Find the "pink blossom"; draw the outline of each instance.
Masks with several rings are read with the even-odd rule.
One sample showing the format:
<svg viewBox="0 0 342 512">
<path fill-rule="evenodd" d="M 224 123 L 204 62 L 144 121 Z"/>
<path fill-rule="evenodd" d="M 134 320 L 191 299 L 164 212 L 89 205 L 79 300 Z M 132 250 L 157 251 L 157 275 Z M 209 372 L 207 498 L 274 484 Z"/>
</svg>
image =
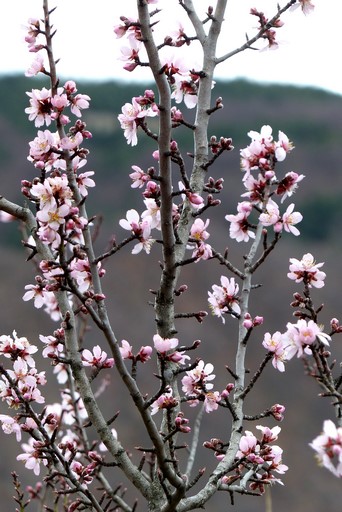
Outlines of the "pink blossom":
<svg viewBox="0 0 342 512">
<path fill-rule="evenodd" d="M 246 175 L 244 178 L 243 183 L 247 191 L 241 197 L 247 197 L 251 203 L 257 204 L 261 204 L 263 202 L 264 194 L 265 189 L 267 181 L 263 175 L 259 173 L 258 178 L 254 178 L 251 174 L 246 173 Z"/>
<path fill-rule="evenodd" d="M 155 199 L 151 198 L 146 198 L 145 200 L 144 198 L 144 203 L 147 209 L 141 215 L 142 219 L 149 218 L 150 220 L 151 229 L 155 228 L 156 229 L 160 230 L 161 228 L 161 222 L 160 205 L 158 205 Z"/>
<path fill-rule="evenodd" d="M 285 410 L 285 406 L 284 406 L 280 404 L 276 404 L 271 407 L 271 412 L 274 419 L 278 421 L 282 421 L 284 418 L 284 414 L 283 414 Z"/>
<path fill-rule="evenodd" d="M 74 390 L 72 394 L 69 389 L 64 389 L 61 393 L 63 416 L 63 420 L 66 425 L 74 425 L 76 412 L 80 419 L 84 419 L 88 418 L 87 413 L 82 400 L 78 392 Z"/>
<path fill-rule="evenodd" d="M 318 341 L 317 340 L 327 346 L 331 340 L 330 336 L 322 331 L 320 327 L 312 320 L 299 319 L 296 324 L 287 323 L 287 332 L 284 335 L 290 344 L 292 344 L 291 357 L 297 352 L 297 357 L 301 357 L 304 353 L 311 354 L 311 350 L 307 347 Z"/>
<path fill-rule="evenodd" d="M 64 348 L 64 334 L 62 330 L 60 330 L 60 337 L 56 338 L 55 336 L 48 335 L 50 336 L 39 335 L 39 338 L 42 343 L 46 345 L 42 352 L 44 358 L 50 357 L 49 358 L 57 357 L 63 354 Z"/>
<path fill-rule="evenodd" d="M 37 37 L 39 36 L 40 32 L 40 23 L 39 19 L 35 18 L 29 18 L 28 21 L 28 25 L 23 27 L 26 31 L 26 33 L 24 37 L 25 42 L 29 44 L 28 45 L 29 52 L 36 52 L 40 51 L 43 47 L 43 45 L 41 44 L 37 44 Z"/>
<path fill-rule="evenodd" d="M 311 0 L 299 0 L 302 10 L 305 15 L 312 13 L 315 7 Z"/>
<path fill-rule="evenodd" d="M 298 187 L 298 183 L 305 177 L 303 174 L 299 175 L 294 172 L 290 172 L 285 175 L 285 177 L 279 183 L 276 192 L 279 195 L 283 195 L 281 202 L 282 202 L 287 198 L 285 197 L 290 197 L 295 192 Z"/>
<path fill-rule="evenodd" d="M 221 286 L 217 285 L 212 285 L 213 292 L 208 292 L 209 298 L 208 300 L 210 308 L 212 309 L 213 314 L 221 318 L 224 324 L 225 320 L 223 314 L 228 313 L 235 317 L 240 314 L 240 308 L 238 298 L 239 287 L 234 278 L 229 279 L 225 276 L 221 276 Z"/>
<path fill-rule="evenodd" d="M 149 175 L 143 171 L 139 166 L 133 165 L 132 168 L 134 172 L 130 174 L 129 175 L 133 182 L 131 186 L 133 188 L 141 188 L 151 179 Z"/>
<path fill-rule="evenodd" d="M 225 216 L 225 219 L 231 223 L 229 233 L 231 238 L 237 240 L 237 242 L 243 241 L 246 242 L 251 238 L 255 238 L 255 233 L 251 230 L 247 219 L 250 214 L 252 210 L 252 204 L 247 201 L 244 201 L 240 203 L 239 202 L 237 208 L 238 212 L 235 216 L 230 214 Z"/>
<path fill-rule="evenodd" d="M 57 231 L 61 225 L 65 223 L 65 218 L 70 212 L 70 207 L 66 204 L 60 206 L 54 205 L 49 208 L 50 209 L 45 209 L 38 211 L 36 215 L 38 220 L 43 224 L 47 224 L 50 229 Z"/>
<path fill-rule="evenodd" d="M 214 385 L 210 382 L 216 377 L 212 373 L 214 369 L 213 365 L 210 363 L 205 364 L 203 360 L 200 360 L 197 365 L 193 370 L 186 371 L 186 375 L 182 379 L 182 390 L 188 395 L 200 394 L 208 391 L 212 389 Z"/>
<path fill-rule="evenodd" d="M 71 463 L 70 468 L 72 472 L 73 472 L 76 479 L 81 483 L 83 487 L 87 487 L 92 481 L 93 480 L 93 476 L 97 466 L 97 462 L 93 462 L 89 464 L 86 466 L 82 465 L 79 461 L 73 460 Z"/>
<path fill-rule="evenodd" d="M 143 363 L 147 362 L 151 357 L 152 351 L 152 347 L 150 346 L 142 346 L 140 349 L 138 354 L 137 355 L 137 360 L 138 360 Z"/>
<path fill-rule="evenodd" d="M 193 252 L 191 257 L 196 258 L 196 262 L 200 261 L 201 260 L 207 260 L 213 257 L 212 248 L 209 244 L 202 243 L 198 243 L 197 248 L 196 246 Z"/>
<path fill-rule="evenodd" d="M 287 275 L 288 278 L 294 280 L 297 284 L 303 281 L 308 284 L 309 287 L 313 286 L 317 288 L 320 288 L 324 286 L 324 281 L 326 274 L 319 270 L 323 265 L 325 263 L 320 263 L 316 264 L 313 256 L 309 253 L 303 255 L 302 260 L 298 260 L 294 258 L 290 258 L 290 265 L 289 269 L 290 271 Z"/>
<path fill-rule="evenodd" d="M 286 154 L 291 151 L 294 147 L 292 143 L 288 138 L 286 134 L 279 130 L 278 135 L 278 140 L 275 144 L 275 156 L 277 160 L 278 161 L 282 161 L 286 158 Z"/>
<path fill-rule="evenodd" d="M 58 303 L 54 293 L 52 292 L 46 292 L 44 295 L 44 310 L 50 317 L 53 321 L 59 321 L 61 318 L 61 316 Z"/>
<path fill-rule="evenodd" d="M 279 209 L 277 204 L 271 199 L 270 198 L 266 205 L 264 213 L 263 213 L 259 216 L 259 220 L 263 226 L 269 226 L 277 224 L 280 218 Z"/>
<path fill-rule="evenodd" d="M 268 470 L 268 472 L 273 471 L 275 471 L 280 474 L 284 474 L 288 469 L 288 466 L 282 463 L 282 457 L 283 451 L 279 446 L 275 445 L 276 446 L 272 446 L 270 451 L 267 457 L 265 457 L 266 460 L 269 465 Z M 276 480 L 279 483 L 283 483 L 279 480 Z M 272 480 L 275 480 L 272 476 Z"/>
<path fill-rule="evenodd" d="M 52 111 L 51 96 L 51 90 L 44 88 L 42 90 L 34 89 L 30 92 L 25 93 L 30 97 L 30 107 L 25 108 L 25 112 L 29 115 L 29 121 L 35 121 L 35 126 L 38 127 L 42 126 L 45 123 L 48 127 L 51 123 L 51 115 Z"/>
<path fill-rule="evenodd" d="M 126 35 L 127 31 L 131 31 L 133 32 L 133 36 L 131 37 L 135 37 L 135 31 L 137 28 L 137 20 L 132 18 L 128 18 L 121 15 L 120 19 L 123 23 L 124 24 L 119 24 L 114 26 L 113 30 L 116 35 L 117 38 L 121 38 L 125 35 Z"/>
<path fill-rule="evenodd" d="M 70 377 L 68 370 L 68 366 L 66 364 L 62 363 L 58 363 L 54 368 L 53 372 L 56 376 L 57 382 L 60 384 L 66 384 L 68 381 Z"/>
<path fill-rule="evenodd" d="M 43 131 L 39 130 L 36 137 L 33 141 L 29 142 L 30 150 L 30 156 L 34 159 L 39 159 L 43 155 L 50 152 L 53 147 L 58 145 L 58 136 L 52 133 L 48 130 Z"/>
<path fill-rule="evenodd" d="M 251 461 L 255 463 L 262 464 L 264 461 L 262 457 L 256 455 L 260 450 L 260 446 L 257 439 L 251 431 L 245 431 L 245 435 L 242 436 L 239 443 L 239 449 L 236 454 L 236 458 L 246 458 Z"/>
<path fill-rule="evenodd" d="M 164 409 L 170 409 L 175 407 L 178 403 L 178 402 L 173 396 L 172 390 L 170 388 L 169 390 L 161 395 L 151 406 L 151 413 L 152 415 L 156 414 L 159 410 Z"/>
<path fill-rule="evenodd" d="M 82 354 L 83 366 L 90 366 L 98 368 L 109 368 L 113 367 L 114 363 L 114 359 L 110 358 L 107 358 L 107 353 L 101 349 L 99 345 L 93 347 L 92 352 L 87 349 L 83 349 Z"/>
<path fill-rule="evenodd" d="M 313 3 L 312 5 L 312 0 L 298 0 L 298 2 L 291 6 L 290 10 L 293 10 L 299 7 L 300 6 L 304 14 L 307 15 L 312 13 L 315 7 Z"/>
<path fill-rule="evenodd" d="M 249 313 L 245 313 L 244 317 L 243 326 L 248 330 L 252 328 L 253 327 L 253 323 L 251 315 Z"/>
<path fill-rule="evenodd" d="M 46 209 L 48 210 L 57 206 L 53 191 L 50 184 L 48 180 L 44 180 L 44 183 L 39 182 L 32 185 L 31 190 L 31 196 L 39 198 L 39 205 L 41 210 Z"/>
<path fill-rule="evenodd" d="M 262 344 L 268 351 L 273 353 L 272 365 L 280 372 L 285 372 L 285 367 L 284 363 L 288 358 L 288 343 L 284 336 L 278 331 L 272 334 L 268 333 L 265 333 L 264 338 Z"/>
<path fill-rule="evenodd" d="M 8 434 L 15 433 L 17 442 L 20 442 L 21 438 L 21 429 L 20 425 L 16 419 L 10 416 L 2 414 L 0 414 L 0 420 L 2 424 L 2 429 L 5 434 Z"/>
<path fill-rule="evenodd" d="M 33 61 L 30 66 L 25 73 L 26 78 L 27 77 L 32 77 L 45 70 L 44 65 L 44 58 L 42 54 L 37 52 Z"/>
<path fill-rule="evenodd" d="M 143 248 L 148 255 L 150 253 L 151 247 L 154 241 L 150 236 L 151 232 L 151 228 L 152 220 L 150 216 L 146 216 L 143 221 L 140 221 L 140 216 L 136 210 L 132 209 L 132 210 L 127 211 L 126 218 L 119 221 L 120 226 L 124 229 L 129 230 L 139 239 L 139 243 L 135 245 L 132 251 L 132 254 L 138 254 Z"/>
<path fill-rule="evenodd" d="M 325 420 L 323 424 L 323 433 L 315 438 L 310 445 L 315 451 L 319 462 L 337 477 L 342 478 L 342 427 L 336 427 L 334 423 L 330 420 Z"/>
<path fill-rule="evenodd" d="M 273 171 L 274 161 L 279 159 L 281 161 L 285 159 L 287 153 L 292 150 L 293 146 L 286 135 L 283 132 L 279 131 L 279 141 L 273 141 L 272 128 L 268 125 L 264 125 L 261 129 L 260 133 L 255 131 L 248 132 L 248 136 L 251 137 L 252 141 L 250 145 L 240 151 L 241 159 L 241 167 L 246 173 L 245 180 L 250 175 L 250 171 L 258 169 L 264 173 L 271 171 Z M 271 38 L 274 31 L 268 31 L 268 36 Z M 270 38 L 269 40 L 271 46 L 272 46 Z M 271 179 L 269 175 L 267 179 Z"/>
<path fill-rule="evenodd" d="M 190 358 L 184 351 L 178 352 L 180 351 L 175 351 L 167 356 L 168 361 L 172 361 L 180 365 L 182 365 L 186 364 L 187 360 L 190 360 Z"/>
<path fill-rule="evenodd" d="M 278 435 L 282 429 L 278 426 L 276 426 L 271 429 L 268 427 L 266 427 L 259 425 L 255 427 L 262 432 L 263 436 L 261 442 L 264 443 L 269 443 L 274 441 L 278 439 Z"/>
<path fill-rule="evenodd" d="M 76 179 L 79 189 L 80 194 L 84 197 L 88 196 L 88 192 L 87 188 L 90 187 L 95 187 L 95 181 L 89 177 L 94 175 L 94 171 L 87 171 L 87 172 L 79 174 L 76 178 Z"/>
<path fill-rule="evenodd" d="M 282 219 L 283 224 L 285 231 L 289 232 L 297 236 L 300 234 L 299 230 L 295 227 L 295 224 L 300 223 L 303 218 L 302 214 L 299 212 L 293 212 L 294 207 L 294 203 L 293 203 L 288 206 L 288 207 L 285 213 L 283 214 Z"/>
<path fill-rule="evenodd" d="M 197 258 L 196 261 L 198 261 L 201 259 L 205 260 L 212 257 L 212 247 L 208 244 L 204 243 L 205 240 L 209 238 L 210 234 L 205 230 L 209 224 L 209 219 L 204 223 L 202 219 L 196 218 L 191 228 L 190 235 L 190 244 L 186 247 L 189 249 L 193 249 L 192 257 Z M 193 242 L 197 243 L 194 246 Z"/>
<path fill-rule="evenodd" d="M 185 419 L 182 412 L 179 412 L 175 419 L 175 426 L 177 430 L 183 433 L 187 433 L 191 432 L 191 427 L 188 426 L 189 421 L 186 417 Z"/>
<path fill-rule="evenodd" d="M 153 337 L 154 346 L 157 351 L 161 354 L 164 355 L 171 350 L 172 350 L 178 346 L 179 342 L 180 341 L 176 338 L 162 338 L 159 334 L 155 334 Z"/>
<path fill-rule="evenodd" d="M 16 331 L 14 330 L 11 336 L 4 335 L 0 336 L 0 354 L 4 355 L 5 357 L 10 358 L 14 361 L 18 360 L 23 361 L 24 365 L 28 364 L 31 368 L 35 367 L 35 362 L 32 355 L 38 351 L 37 347 L 29 342 L 26 337 L 18 337 Z"/>
<path fill-rule="evenodd" d="M 60 144 L 61 148 L 67 150 L 71 150 L 75 149 L 82 144 L 83 140 L 83 136 L 82 136 L 81 132 L 76 132 L 76 134 L 64 137 L 60 142 Z"/>
<path fill-rule="evenodd" d="M 158 110 L 154 106 L 143 109 L 141 105 L 136 101 L 136 98 L 132 98 L 132 103 L 126 103 L 122 108 L 122 113 L 118 115 L 118 119 L 120 123 L 121 127 L 124 131 L 124 135 L 127 140 L 127 144 L 131 144 L 133 146 L 137 144 L 137 130 L 139 122 L 139 119 L 149 116 L 152 117 L 158 114 Z"/>
<path fill-rule="evenodd" d="M 271 146 L 273 139 L 271 126 L 267 125 L 263 125 L 261 128 L 260 132 L 257 132 L 253 130 L 250 131 L 246 134 L 253 140 L 251 141 L 258 141 L 267 146 Z"/>
<path fill-rule="evenodd" d="M 37 477 L 40 473 L 40 465 L 42 464 L 46 466 L 48 462 L 46 458 L 43 455 L 42 447 L 44 446 L 42 442 L 35 440 L 31 437 L 27 443 L 22 444 L 23 453 L 17 456 L 17 460 L 25 462 L 25 467 L 32 470 Z"/>
<path fill-rule="evenodd" d="M 39 285 L 27 285 L 25 286 L 25 290 L 27 290 L 22 298 L 25 302 L 29 300 L 34 299 L 34 306 L 39 309 L 40 308 L 44 305 L 45 301 L 45 296 L 46 292 L 42 286 L 38 284 Z"/>
<path fill-rule="evenodd" d="M 128 37 L 129 46 L 123 46 L 120 48 L 121 56 L 117 59 L 126 62 L 124 69 L 128 71 L 133 71 L 139 63 L 139 52 L 142 45 L 141 41 L 136 39 L 136 37 Z"/>
<path fill-rule="evenodd" d="M 219 392 L 217 391 L 213 391 L 215 392 L 208 392 L 205 394 L 204 405 L 205 411 L 208 413 L 217 410 L 219 401 L 220 401 L 221 397 Z"/>
<path fill-rule="evenodd" d="M 71 104 L 71 108 L 70 106 L 71 111 L 75 116 L 80 117 L 82 116 L 81 110 L 89 108 L 89 104 L 90 98 L 88 95 L 82 94 L 77 94 L 77 95 L 73 97 L 69 97 L 69 98 Z"/>
<path fill-rule="evenodd" d="M 90 269 L 89 261 L 85 258 L 86 259 L 80 259 L 76 258 L 71 262 L 70 267 L 70 275 L 77 283 L 78 288 L 81 293 L 85 293 L 92 285 L 92 275 Z M 98 263 L 97 267 L 99 273 L 101 270 Z"/>
<path fill-rule="evenodd" d="M 44 244 L 49 245 L 54 249 L 58 249 L 61 243 L 61 237 L 57 230 L 52 228 L 47 224 L 41 226 L 40 227 L 37 232 L 37 234 L 39 238 Z"/>
<path fill-rule="evenodd" d="M 161 58 L 162 68 L 172 84 L 175 82 L 175 76 L 178 75 L 188 77 L 189 75 L 189 69 L 190 69 L 189 65 L 185 62 L 184 57 L 178 54 L 172 49 L 169 47 L 163 48 L 163 54 L 159 57 Z"/>
<path fill-rule="evenodd" d="M 121 355 L 122 358 L 125 359 L 133 359 L 132 347 L 128 342 L 127 340 L 122 340 L 121 343 L 122 346 L 120 347 L 119 348 Z"/>
<path fill-rule="evenodd" d="M 187 108 L 191 109 L 197 106 L 198 99 L 197 92 L 198 88 L 194 81 L 190 77 L 185 79 L 176 76 L 174 82 L 172 86 L 173 90 L 171 97 L 174 98 L 177 104 L 181 103 L 183 100 Z"/>
<path fill-rule="evenodd" d="M 65 93 L 61 93 L 59 94 L 55 94 L 51 99 L 51 103 L 58 111 L 62 111 L 66 108 L 65 107 L 69 105 L 69 101 L 67 96 Z"/>
</svg>

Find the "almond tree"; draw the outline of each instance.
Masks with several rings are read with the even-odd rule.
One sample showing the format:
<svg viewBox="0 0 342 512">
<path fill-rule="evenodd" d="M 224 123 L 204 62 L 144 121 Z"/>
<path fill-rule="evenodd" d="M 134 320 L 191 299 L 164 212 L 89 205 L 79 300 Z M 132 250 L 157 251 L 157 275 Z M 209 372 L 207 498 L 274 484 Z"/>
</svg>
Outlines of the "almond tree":
<svg viewBox="0 0 342 512">
<path fill-rule="evenodd" d="M 44 16 L 28 20 L 26 43 L 35 56 L 27 76 L 46 75 L 49 86 L 29 92 L 28 116 L 39 130 L 36 138 L 30 143 L 29 158 L 38 176 L 21 181 L 26 207 L 0 197 L 0 211 L 20 221 L 27 236 L 24 243 L 38 271 L 34 284 L 27 284 L 23 300 L 33 300 L 35 308 L 43 308 L 58 325 L 50 336 L 39 333 L 40 349 L 16 332 L 0 336 L 1 367 L 0 393 L 11 412 L 0 416 L 4 433 L 14 433 L 19 443 L 23 432 L 29 437 L 18 457 L 38 477 L 42 472 L 44 481 L 30 490 L 30 499 L 46 506 L 45 510 L 120 510 L 131 512 L 144 501 L 149 511 L 180 512 L 202 508 L 218 490 L 228 492 L 233 504 L 235 493 L 260 495 L 288 469 L 282 460 L 282 449 L 275 443 L 281 428 L 258 425 L 252 430 L 245 430 L 245 423 L 268 417 L 281 422 L 285 408 L 278 403 L 253 416 L 246 411 L 245 402 L 269 362 L 281 373 L 294 356 L 300 357 L 334 407 L 338 425 L 327 419 L 323 433 L 311 443 L 324 465 L 339 478 L 342 474 L 341 375 L 334 375 L 328 348 L 332 336 L 342 330 L 337 319 L 331 319 L 330 332 L 324 333 L 317 322 L 321 307 L 315 307 L 311 291 L 324 285 L 325 274 L 310 253 L 291 259 L 288 277 L 303 287 L 292 304 L 297 323 L 288 323 L 285 332 L 259 334 L 263 316 L 251 317 L 249 303 L 256 284 L 253 277 L 286 232 L 298 237 L 301 216 L 293 203 L 283 206 L 305 176 L 290 172 L 279 178 L 276 164 L 284 160 L 294 147 L 281 130 L 276 141 L 269 125 L 248 133 L 251 142 L 241 153 L 243 200 L 238 203 L 236 214 L 226 214 L 231 239 L 247 244 L 246 254 L 240 266 L 231 263 L 227 254 L 210 245 L 207 213 L 220 202 L 217 198 L 223 188 L 223 179 L 210 177 L 208 172 L 222 154 L 233 150 L 232 138 L 208 136 L 210 117 L 223 107 L 223 98 L 212 99 L 215 67 L 244 50 L 277 46 L 277 34 L 282 25 L 281 14 L 298 6 L 306 15 L 314 8 L 310 0 L 292 0 L 276 8 L 271 18 L 254 8 L 250 11 L 260 24 L 255 34 L 233 51 L 218 56 L 217 46 L 226 14 L 226 0 L 202 12 L 189 0 L 174 2 L 180 16 L 192 24 L 191 34 L 181 26 L 177 33 L 159 35 L 158 22 L 164 13 L 157 0 L 137 0 L 137 15 L 134 20 L 123 16 L 113 32 L 125 41 L 121 53 L 125 69 L 131 72 L 149 66 L 156 91 L 148 89 L 124 105 L 118 117 L 128 145 L 136 145 L 141 137 L 150 137 L 155 143 L 155 166 L 145 171 L 133 164 L 132 187 L 142 189 L 146 209 L 141 213 L 129 208 L 119 226 L 130 233 L 105 252 L 96 253 L 93 242 L 94 221 L 87 214 L 88 189 L 96 185 L 91 171 L 82 172 L 89 151 L 82 146 L 91 135 L 82 119 L 82 110 L 89 108 L 90 96 L 80 93 L 72 79 L 61 85 L 53 52 L 53 10 L 43 1 Z M 160 249 L 161 268 L 159 289 L 154 292 L 153 345 L 134 349 L 128 340 L 117 340 L 113 327 L 116 319 L 108 314 L 101 281 L 105 274 L 102 264 L 129 244 L 133 244 L 132 257 Z M 177 337 L 177 318 L 188 317 L 203 323 L 206 311 L 176 313 L 177 298 L 188 288 L 178 283 L 183 267 L 193 264 L 203 265 L 203 261 L 221 264 L 226 272 L 207 294 L 210 311 L 225 323 L 227 318 L 239 323 L 235 366 L 220 368 L 230 377 L 224 390 L 215 390 L 213 363 L 194 357 L 200 341 L 186 347 Z M 129 406 L 137 409 L 140 420 L 139 428 L 148 436 L 150 446 L 140 447 L 131 455 L 132 446 L 124 446 L 115 427 L 116 411 L 101 410 L 93 389 L 99 375 L 109 371 L 113 382 L 121 378 L 131 397 Z M 212 439 L 199 447 L 199 424 L 220 408 L 226 409 L 232 426 L 224 440 L 216 438 L 214 421 Z M 38 350 L 51 362 L 62 388 L 60 404 L 46 404 L 42 389 L 46 381 L 45 371 L 38 371 L 34 357 Z M 249 340 L 256 330 L 266 352 L 255 374 L 247 382 L 245 360 Z M 177 142 L 177 127 L 184 126 L 193 133 L 192 166 L 187 165 L 183 155 L 190 149 Z M 151 358 L 159 363 L 153 394 L 147 394 L 137 377 L 142 372 L 151 372 Z M 203 59 L 199 68 L 190 67 L 181 54 L 183 48 L 194 45 L 201 49 Z M 202 449 L 216 464 L 214 471 L 193 473 L 195 459 Z M 98 344 L 88 349 L 85 343 L 84 324 L 101 333 Z M 16 499 L 21 511 L 28 507 L 15 474 Z M 120 487 L 121 480 L 131 482 L 137 497 L 126 497 Z M 193 124 L 177 106 L 183 104 L 196 112 Z M 198 415 L 194 423 L 187 418 L 189 406 L 197 407 Z M 149 117 L 158 118 L 158 132 L 151 131 Z M 90 428 L 98 440 L 91 441 Z M 184 456 L 185 443 L 190 448 Z"/>
</svg>

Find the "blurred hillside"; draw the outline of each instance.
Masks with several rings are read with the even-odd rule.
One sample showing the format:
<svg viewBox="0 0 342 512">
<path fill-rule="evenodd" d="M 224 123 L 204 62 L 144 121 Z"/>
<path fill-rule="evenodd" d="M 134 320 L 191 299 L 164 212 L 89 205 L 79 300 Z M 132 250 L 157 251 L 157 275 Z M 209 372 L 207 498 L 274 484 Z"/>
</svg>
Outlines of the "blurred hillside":
<svg viewBox="0 0 342 512">
<path fill-rule="evenodd" d="M 271 124 L 275 135 L 279 129 L 285 132 L 296 147 L 281 165 L 284 172 L 295 171 L 306 176 L 294 198 L 296 209 L 303 213 L 305 219 L 299 226 L 302 236 L 297 239 L 285 234 L 265 269 L 261 268 L 257 280 L 264 285 L 255 291 L 250 313 L 264 315 L 265 323 L 252 338 L 248 363 L 253 373 L 265 354 L 261 344 L 264 331 L 283 331 L 292 314 L 289 304 L 297 287 L 286 279 L 289 257 L 299 257 L 310 251 L 318 261 L 325 261 L 326 287 L 313 293 L 317 304 L 325 302 L 322 319 L 327 326 L 332 315 L 342 320 L 341 286 L 342 280 L 340 265 L 341 255 L 342 181 L 341 162 L 342 98 L 319 90 L 284 86 L 263 86 L 242 81 L 217 82 L 213 91 L 213 101 L 221 95 L 225 107 L 212 116 L 210 135 L 232 137 L 235 150 L 222 156 L 208 172 L 215 178 L 223 177 L 225 188 L 221 195 L 222 205 L 210 211 L 210 243 L 221 252 L 229 247 L 229 255 L 235 265 L 239 266 L 246 246 L 238 246 L 229 239 L 225 214 L 236 212 L 236 204 L 243 192 L 238 151 L 250 142 L 246 132 L 253 130 L 259 131 L 263 124 Z M 254 414 L 277 402 L 286 405 L 287 412 L 279 442 L 284 449 L 284 462 L 291 467 L 284 479 L 285 486 L 271 489 L 276 512 L 322 512 L 339 512 L 342 498 L 341 483 L 325 470 L 317 467 L 308 444 L 321 430 L 323 418 L 332 417 L 333 411 L 328 402 L 317 398 L 318 388 L 303 372 L 300 361 L 290 361 L 284 375 L 268 368 L 249 404 L 249 414 Z M 118 223 L 129 208 L 144 209 L 140 192 L 130 188 L 129 173 L 133 164 L 145 168 L 156 165 L 151 155 L 154 145 L 140 132 L 138 146 L 134 148 L 127 145 L 117 119 L 122 105 L 143 92 L 147 86 L 116 83 L 78 83 L 78 91 L 91 97 L 91 109 L 83 116 L 93 137 L 85 146 L 91 149 L 86 170 L 95 170 L 96 189 L 90 191 L 88 211 L 103 221 L 96 246 L 98 253 L 103 252 L 113 235 L 119 240 L 125 236 Z M 151 344 L 155 328 L 152 309 L 147 302 L 154 299 L 148 290 L 157 288 L 159 281 L 159 248 L 156 243 L 149 258 L 145 255 L 131 256 L 127 247 L 106 264 L 107 273 L 104 283 L 116 337 L 129 340 L 134 347 Z M 28 142 L 34 138 L 36 131 L 23 112 L 29 101 L 25 91 L 45 85 L 41 81 L 12 76 L 0 78 L 0 152 L 1 194 L 22 204 L 24 200 L 20 194 L 20 179 L 33 179 L 36 170 L 27 161 Z M 35 272 L 31 264 L 25 262 L 25 254 L 21 247 L 21 233 L 11 225 L 3 224 L 0 228 L 0 275 L 1 283 L 0 334 L 9 334 L 15 329 L 32 340 L 38 340 L 38 334 L 50 334 L 56 325 L 31 305 L 21 300 L 25 284 L 33 283 Z M 177 325 L 182 345 L 189 345 L 196 339 L 203 340 L 197 356 L 214 362 L 218 389 L 225 387 L 227 375 L 223 373 L 225 364 L 233 365 L 236 324 L 228 318 L 225 326 L 216 318 L 208 317 L 201 326 L 191 320 L 180 320 Z M 186 268 L 180 283 L 189 283 L 189 291 L 176 302 L 179 312 L 207 309 L 207 292 L 220 278 L 223 269 L 216 263 L 200 262 Z M 19 464 L 7 465 L 19 450 L 14 440 L 1 434 L 0 440 L 3 456 L 0 462 L 2 481 L 0 489 L 7 508 L 1 510 L 15 510 L 14 504 L 8 501 L 13 492 L 8 485 L 9 472 L 15 467 L 26 483 L 32 475 Z M 139 444 L 134 413 L 125 409 L 126 391 L 115 381 L 118 400 L 105 401 L 109 416 L 118 409 L 122 411 L 118 419 L 118 431 L 123 425 L 130 447 Z M 201 443 L 211 435 L 210 424 L 217 422 L 217 437 L 224 436 L 229 427 L 226 415 L 219 413 L 215 418 L 211 415 L 206 417 L 203 425 Z M 257 512 L 265 510 L 263 498 L 236 497 L 236 510 Z M 174 134 L 184 154 L 192 151 L 192 135 L 187 129 L 181 129 Z M 222 509 L 222 495 L 208 503 L 206 510 L 212 512 Z M 333 340 L 335 357 L 342 360 L 342 340 Z M 95 330 L 90 333 L 92 344 L 102 343 Z M 49 400 L 57 399 L 56 390 L 51 388 Z M 150 393 L 151 381 L 144 382 L 141 374 L 143 384 Z M 189 121 L 194 112 L 188 111 Z M 190 169 L 191 159 L 186 158 Z"/>
</svg>

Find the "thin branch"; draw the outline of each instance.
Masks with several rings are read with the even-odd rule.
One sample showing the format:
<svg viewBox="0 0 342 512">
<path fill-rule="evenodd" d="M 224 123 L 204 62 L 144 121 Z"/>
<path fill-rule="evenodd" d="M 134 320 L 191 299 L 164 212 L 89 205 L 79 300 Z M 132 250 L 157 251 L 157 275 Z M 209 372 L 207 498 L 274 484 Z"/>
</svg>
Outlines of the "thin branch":
<svg viewBox="0 0 342 512">
<path fill-rule="evenodd" d="M 261 38 L 262 38 L 266 31 L 274 27 L 274 24 L 283 13 L 289 9 L 292 5 L 296 3 L 297 0 L 290 0 L 283 8 L 279 8 L 277 12 L 268 22 L 264 27 L 262 27 L 254 37 L 250 38 L 241 46 L 232 51 L 225 54 L 220 57 L 215 59 L 216 64 L 219 64 L 225 61 L 235 55 L 252 48 L 253 44 Z"/>
</svg>

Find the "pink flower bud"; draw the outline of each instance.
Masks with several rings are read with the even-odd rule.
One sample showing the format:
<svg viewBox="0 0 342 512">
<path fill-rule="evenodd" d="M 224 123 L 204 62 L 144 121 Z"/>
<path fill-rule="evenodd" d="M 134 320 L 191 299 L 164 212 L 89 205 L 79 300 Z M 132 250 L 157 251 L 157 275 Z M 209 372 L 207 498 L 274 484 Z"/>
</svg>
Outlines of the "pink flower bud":
<svg viewBox="0 0 342 512">
<path fill-rule="evenodd" d="M 248 313 L 246 313 L 244 317 L 243 325 L 247 330 L 252 328 L 253 326 L 253 322 L 250 314 Z"/>
<path fill-rule="evenodd" d="M 171 140 L 170 146 L 170 150 L 173 152 L 177 152 L 178 150 L 178 146 L 177 142 L 173 140 L 172 142 Z"/>
<path fill-rule="evenodd" d="M 283 414 L 285 410 L 285 406 L 278 404 L 274 404 L 271 409 L 271 413 L 275 420 L 280 421 L 281 421 L 284 419 L 284 415 Z"/>
<path fill-rule="evenodd" d="M 264 320 L 265 319 L 261 316 L 256 316 L 253 320 L 253 325 L 255 326 L 262 325 Z"/>
<path fill-rule="evenodd" d="M 268 180 L 272 179 L 275 175 L 274 171 L 270 170 L 269 170 L 265 172 L 265 176 L 266 180 Z"/>
<path fill-rule="evenodd" d="M 334 329 L 332 330 L 337 331 L 339 327 L 339 320 L 336 318 L 332 318 L 330 322 L 331 329 Z"/>
<path fill-rule="evenodd" d="M 137 359 L 141 361 L 143 363 L 147 361 L 151 358 L 152 351 L 152 347 L 150 346 L 142 346 L 137 356 Z"/>
</svg>

